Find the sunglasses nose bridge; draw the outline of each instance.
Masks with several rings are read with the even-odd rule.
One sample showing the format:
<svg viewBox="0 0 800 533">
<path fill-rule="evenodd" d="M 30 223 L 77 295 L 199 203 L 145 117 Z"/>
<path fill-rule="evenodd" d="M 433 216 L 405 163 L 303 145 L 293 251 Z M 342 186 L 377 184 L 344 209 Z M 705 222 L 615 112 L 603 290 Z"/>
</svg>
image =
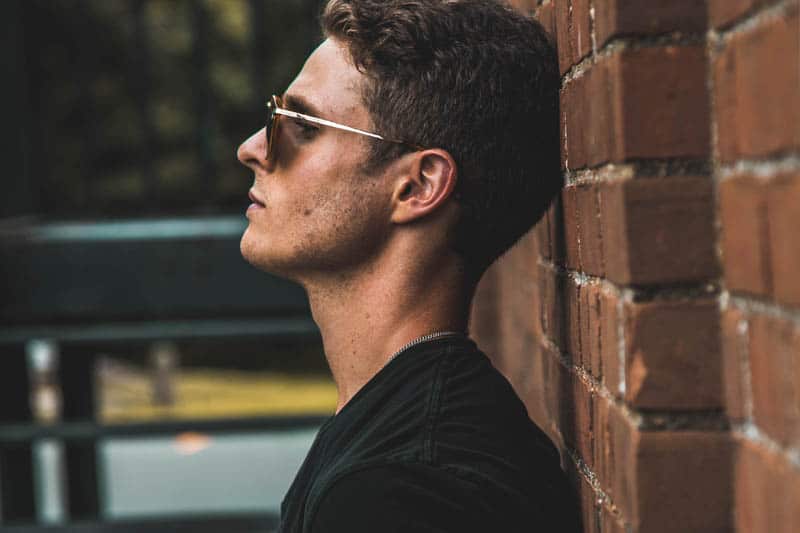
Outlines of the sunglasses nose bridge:
<svg viewBox="0 0 800 533">
<path fill-rule="evenodd" d="M 267 105 L 268 113 L 265 130 L 265 161 L 269 161 L 273 153 L 273 147 L 275 143 L 277 135 L 277 128 L 278 116 L 276 113 L 276 109 L 278 105 L 278 99 L 274 94 Z"/>
</svg>

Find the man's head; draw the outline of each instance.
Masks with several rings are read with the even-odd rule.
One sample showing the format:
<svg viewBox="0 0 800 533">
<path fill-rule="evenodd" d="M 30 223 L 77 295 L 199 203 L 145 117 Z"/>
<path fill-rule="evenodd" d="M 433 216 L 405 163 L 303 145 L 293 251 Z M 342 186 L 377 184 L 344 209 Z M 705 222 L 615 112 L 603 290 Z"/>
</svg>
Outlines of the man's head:
<svg viewBox="0 0 800 533">
<path fill-rule="evenodd" d="M 375 140 L 364 136 L 321 129 L 304 139 L 301 125 L 285 121 L 271 161 L 256 160 L 265 142 L 262 131 L 241 145 L 239 158 L 256 171 L 256 192 L 261 181 L 283 182 L 265 185 L 267 210 L 289 200 L 288 188 L 301 195 L 282 207 L 281 222 L 270 220 L 271 239 L 262 239 L 267 220 L 261 212 L 254 212 L 241 246 L 246 258 L 265 269 L 281 272 L 274 247 L 283 242 L 311 266 L 315 258 L 331 269 L 348 267 L 340 261 L 363 260 L 378 253 L 393 229 L 435 219 L 465 268 L 476 277 L 538 220 L 560 187 L 558 124 L 558 75 L 554 51 L 539 23 L 490 0 L 329 0 L 321 22 L 328 39 L 312 56 L 285 96 L 303 97 L 314 105 L 312 110 L 295 105 L 296 110 L 427 148 L 417 152 L 405 145 Z M 429 183 L 430 197 L 419 196 L 416 204 L 398 215 L 398 207 L 417 191 L 423 191 Z M 337 236 L 353 242 L 333 253 Z M 274 260 L 260 261 L 269 248 Z M 277 231 L 288 232 L 278 239 Z"/>
<path fill-rule="evenodd" d="M 539 219 L 562 184 L 559 167 L 558 99 L 559 79 L 555 52 L 540 24 L 498 2 L 482 0 L 330 0 L 321 19 L 325 34 L 344 43 L 354 63 L 367 77 L 362 94 L 375 129 L 388 137 L 410 140 L 420 145 L 440 147 L 450 152 L 459 168 L 456 192 L 460 198 L 461 214 L 453 245 L 471 267 L 481 270 L 506 250 Z M 375 141 L 370 152 L 369 167 L 376 168 L 395 158 L 404 147 Z"/>
</svg>

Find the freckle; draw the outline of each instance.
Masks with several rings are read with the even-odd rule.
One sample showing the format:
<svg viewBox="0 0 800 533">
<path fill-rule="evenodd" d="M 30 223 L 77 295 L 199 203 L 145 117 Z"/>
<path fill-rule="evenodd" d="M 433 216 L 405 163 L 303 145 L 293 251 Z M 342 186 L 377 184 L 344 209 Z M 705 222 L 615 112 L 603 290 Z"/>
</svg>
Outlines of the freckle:
<svg viewBox="0 0 800 533">
<path fill-rule="evenodd" d="M 306 209 L 303 214 L 305 215 L 303 216 L 309 216 L 311 215 L 313 211 L 310 209 Z"/>
</svg>

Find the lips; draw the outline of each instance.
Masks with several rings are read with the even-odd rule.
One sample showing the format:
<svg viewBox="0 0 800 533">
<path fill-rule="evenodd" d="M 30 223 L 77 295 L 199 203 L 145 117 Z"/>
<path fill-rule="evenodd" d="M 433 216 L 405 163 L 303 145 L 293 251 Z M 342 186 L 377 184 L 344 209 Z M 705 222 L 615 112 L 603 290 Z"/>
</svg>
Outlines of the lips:
<svg viewBox="0 0 800 533">
<path fill-rule="evenodd" d="M 265 202 L 257 195 L 253 189 L 250 189 L 248 195 L 252 203 L 249 208 L 265 208 Z"/>
</svg>

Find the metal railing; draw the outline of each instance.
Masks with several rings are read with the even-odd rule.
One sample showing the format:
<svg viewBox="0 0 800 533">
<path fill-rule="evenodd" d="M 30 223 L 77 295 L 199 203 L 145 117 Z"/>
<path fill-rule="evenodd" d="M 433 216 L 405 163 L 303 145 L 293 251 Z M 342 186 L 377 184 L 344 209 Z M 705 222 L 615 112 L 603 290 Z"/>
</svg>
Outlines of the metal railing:
<svg viewBox="0 0 800 533">
<path fill-rule="evenodd" d="M 266 342 L 277 340 L 302 342 L 318 338 L 318 331 L 309 314 L 305 296 L 299 287 L 256 271 L 239 256 L 238 241 L 243 225 L 237 217 L 172 221 L 118 221 L 111 225 L 49 224 L 0 238 L 0 265 L 5 298 L 0 301 L 0 369 L 0 525 L 35 528 L 38 503 L 34 481 L 34 444 L 48 439 L 63 443 L 68 526 L 91 531 L 125 531 L 133 522 L 103 523 L 99 486 L 97 444 L 105 439 L 172 435 L 188 431 L 212 434 L 243 433 L 317 427 L 322 419 L 316 416 L 181 421 L 110 425 L 96 422 L 97 400 L 93 384 L 96 355 L 116 345 L 187 339 L 251 339 Z M 58 375 L 63 398 L 61 422 L 43 426 L 34 421 L 30 406 L 31 388 L 28 365 L 28 348 L 32 339 L 45 339 L 61 354 Z M 236 516 L 210 521 L 228 532 L 238 524 L 247 529 L 257 523 L 267 528 L 276 518 L 268 513 L 260 516 Z M 137 531 L 198 523 L 188 516 L 186 522 L 174 518 L 136 522 Z M 127 284 L 138 288 L 126 298 L 112 297 Z M 97 298 L 99 285 L 102 295 L 110 291 L 112 298 Z M 193 276 L 180 275 L 194 268 Z"/>
</svg>

